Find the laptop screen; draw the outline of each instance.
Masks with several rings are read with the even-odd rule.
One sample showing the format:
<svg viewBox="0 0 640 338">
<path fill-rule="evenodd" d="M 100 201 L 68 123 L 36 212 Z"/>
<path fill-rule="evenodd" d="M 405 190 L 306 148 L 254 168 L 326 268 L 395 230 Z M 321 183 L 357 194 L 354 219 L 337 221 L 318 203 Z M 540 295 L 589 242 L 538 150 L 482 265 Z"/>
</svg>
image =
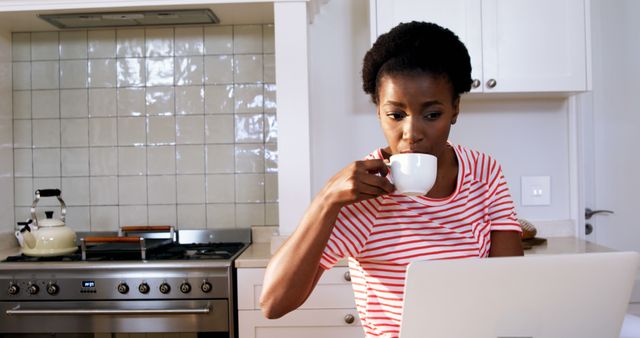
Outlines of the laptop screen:
<svg viewBox="0 0 640 338">
<path fill-rule="evenodd" d="M 563 338 L 572 337 L 591 338 L 618 337 L 628 304 L 640 257 L 637 252 L 608 252 L 604 253 L 549 255 L 479 259 L 428 261 L 413 262 L 408 266 L 400 338 L 498 338 Z"/>
</svg>

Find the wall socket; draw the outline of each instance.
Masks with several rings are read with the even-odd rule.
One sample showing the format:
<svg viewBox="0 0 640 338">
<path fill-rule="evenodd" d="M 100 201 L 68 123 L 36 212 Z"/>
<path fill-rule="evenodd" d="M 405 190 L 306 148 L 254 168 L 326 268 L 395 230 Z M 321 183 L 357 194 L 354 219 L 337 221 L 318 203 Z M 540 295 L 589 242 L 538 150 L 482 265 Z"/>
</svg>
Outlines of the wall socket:
<svg viewBox="0 0 640 338">
<path fill-rule="evenodd" d="M 550 176 L 521 176 L 521 206 L 536 206 L 551 205 Z"/>
</svg>

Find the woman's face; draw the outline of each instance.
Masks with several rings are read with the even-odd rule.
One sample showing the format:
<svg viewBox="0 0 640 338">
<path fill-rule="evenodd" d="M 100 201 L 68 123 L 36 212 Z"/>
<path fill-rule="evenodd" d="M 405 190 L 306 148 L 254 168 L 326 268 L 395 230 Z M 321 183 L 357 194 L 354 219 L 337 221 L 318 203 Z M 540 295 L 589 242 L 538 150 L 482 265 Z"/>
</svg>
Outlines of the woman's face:
<svg viewBox="0 0 640 338">
<path fill-rule="evenodd" d="M 455 123 L 459 110 L 459 99 L 453 100 L 451 84 L 444 77 L 421 74 L 405 75 L 384 75 L 380 82 L 378 90 L 378 100 L 377 111 L 381 126 L 389 146 L 388 150 L 392 155 L 405 152 L 418 153 L 426 153 L 441 157 L 447 149 L 447 142 L 451 125 Z"/>
</svg>

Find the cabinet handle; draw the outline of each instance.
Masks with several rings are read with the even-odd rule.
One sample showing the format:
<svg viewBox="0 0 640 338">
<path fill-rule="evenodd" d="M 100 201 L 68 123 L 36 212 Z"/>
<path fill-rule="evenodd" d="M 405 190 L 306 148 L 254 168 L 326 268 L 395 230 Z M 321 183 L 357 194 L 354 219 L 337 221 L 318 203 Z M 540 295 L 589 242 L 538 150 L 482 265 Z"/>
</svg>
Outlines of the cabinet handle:
<svg viewBox="0 0 640 338">
<path fill-rule="evenodd" d="M 345 281 L 351 281 L 351 279 L 350 272 L 348 271 L 344 273 L 344 277 Z"/>
<path fill-rule="evenodd" d="M 345 323 L 350 324 L 354 323 L 355 319 L 355 318 L 352 314 L 348 314 L 346 315 L 345 315 L 344 319 Z"/>
<path fill-rule="evenodd" d="M 493 88 L 497 85 L 497 81 L 494 79 L 489 79 L 487 82 L 487 87 L 492 88 Z"/>
<path fill-rule="evenodd" d="M 475 88 L 473 89 L 480 87 L 481 83 L 479 79 L 473 79 L 472 84 L 471 83 L 472 88 Z"/>
</svg>

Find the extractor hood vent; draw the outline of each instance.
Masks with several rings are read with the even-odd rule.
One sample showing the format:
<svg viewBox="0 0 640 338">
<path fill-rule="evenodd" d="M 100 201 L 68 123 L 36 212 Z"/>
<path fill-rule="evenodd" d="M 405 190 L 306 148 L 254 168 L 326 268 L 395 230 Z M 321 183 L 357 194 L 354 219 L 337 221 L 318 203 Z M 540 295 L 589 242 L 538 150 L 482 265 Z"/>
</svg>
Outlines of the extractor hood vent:
<svg viewBox="0 0 640 338">
<path fill-rule="evenodd" d="M 80 13 L 58 14 L 48 14 L 38 15 L 40 18 L 61 29 L 113 27 L 132 26 L 172 25 L 189 24 L 215 24 L 220 22 L 217 16 L 209 9 L 190 9 L 186 10 L 171 10 L 141 11 L 97 13 Z"/>
</svg>

